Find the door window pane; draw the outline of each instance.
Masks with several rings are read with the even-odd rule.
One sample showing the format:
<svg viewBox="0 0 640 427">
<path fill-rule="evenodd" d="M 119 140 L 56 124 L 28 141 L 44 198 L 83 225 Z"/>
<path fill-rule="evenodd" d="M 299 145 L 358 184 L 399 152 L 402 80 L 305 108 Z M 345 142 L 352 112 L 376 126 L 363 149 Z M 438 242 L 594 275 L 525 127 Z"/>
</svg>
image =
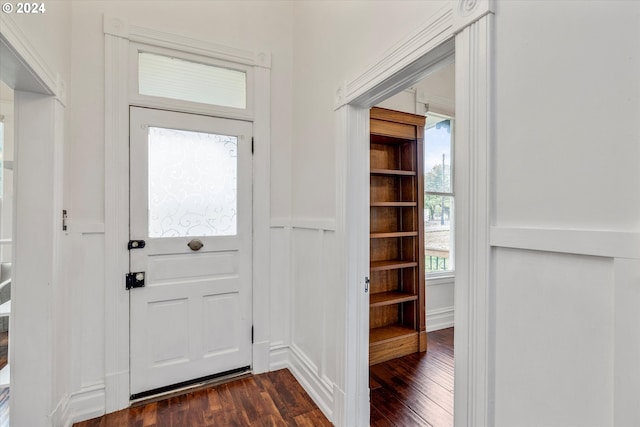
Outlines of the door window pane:
<svg viewBox="0 0 640 427">
<path fill-rule="evenodd" d="M 149 190 L 148 222 L 149 226 L 149 237 L 218 236 L 237 235 L 237 136 L 232 136 L 150 127 L 148 144 Z"/>
<path fill-rule="evenodd" d="M 139 90 L 140 94 L 229 107 L 246 109 L 246 73 L 241 71 L 218 67 L 150 53 L 140 52 L 138 56 L 139 60 Z"/>
</svg>

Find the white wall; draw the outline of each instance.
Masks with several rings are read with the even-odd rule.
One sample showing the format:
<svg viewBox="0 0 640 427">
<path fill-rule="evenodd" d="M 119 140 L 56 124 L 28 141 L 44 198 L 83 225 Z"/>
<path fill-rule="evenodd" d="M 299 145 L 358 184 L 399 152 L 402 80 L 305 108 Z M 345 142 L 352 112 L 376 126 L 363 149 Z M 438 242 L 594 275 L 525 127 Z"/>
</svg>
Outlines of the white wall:
<svg viewBox="0 0 640 427">
<path fill-rule="evenodd" d="M 637 425 L 640 416 L 627 396 L 637 396 L 640 385 L 640 368 L 629 361 L 640 359 L 640 325 L 637 315 L 640 304 L 638 267 L 640 212 L 639 128 L 640 116 L 640 41 L 639 2 L 518 2 L 498 1 L 495 23 L 495 73 L 493 84 L 495 123 L 491 154 L 493 203 L 491 241 L 494 251 L 490 337 L 489 358 L 494 361 L 489 379 L 495 407 L 489 408 L 490 418 L 497 426 L 530 425 Z M 322 222 L 334 217 L 335 199 L 332 96 L 343 79 L 362 69 L 431 13 L 435 4 L 393 4 L 393 10 L 387 10 L 388 3 L 332 5 L 331 12 L 324 2 L 300 2 L 295 5 L 294 80 L 293 205 L 294 219 Z M 320 330 L 321 317 L 317 310 L 293 312 L 292 323 L 312 334 Z M 291 283 L 297 298 L 318 298 L 317 287 L 323 284 L 302 274 Z M 306 349 L 307 367 L 323 372 L 321 346 L 313 346 L 294 334 L 293 344 Z M 322 245 L 303 230 L 294 240 L 319 257 Z M 341 319 L 342 302 L 328 292 L 315 304 L 330 308 Z M 293 270 L 307 270 L 310 255 L 293 248 Z M 593 203 L 601 196 L 607 201 L 600 208 Z M 541 407 L 550 408 L 542 417 L 534 412 Z M 324 340 L 343 339 L 340 331 Z M 541 397 L 543 383 L 552 387 Z"/>
<path fill-rule="evenodd" d="M 522 418 L 546 403 L 551 409 L 543 419 L 546 425 L 611 425 L 613 420 L 638 420 L 627 415 L 634 410 L 627 397 L 639 395 L 640 374 L 632 361 L 640 359 L 637 294 L 638 264 L 623 260 L 637 255 L 631 243 L 640 230 L 639 144 L 640 4 L 636 2 L 502 2 L 497 5 L 495 43 L 495 101 L 494 170 L 495 218 L 491 239 L 495 249 L 493 349 L 494 366 L 495 424 L 501 426 L 536 424 L 536 417 Z M 338 323 L 346 315 L 334 267 L 338 250 L 335 238 L 336 197 L 333 99 L 339 84 L 362 70 L 442 6 L 445 2 L 404 1 L 296 2 L 154 2 L 92 2 L 48 2 L 46 19 L 15 18 L 52 68 L 58 71 L 69 86 L 66 196 L 72 224 L 69 237 L 75 262 L 82 253 L 84 267 L 68 269 L 69 288 L 60 293 L 72 299 L 73 332 L 70 357 L 65 361 L 65 328 L 60 329 L 56 358 L 61 365 L 53 396 L 65 394 L 65 377 L 71 380 L 70 392 L 91 391 L 104 380 L 103 256 L 104 190 L 104 45 L 101 14 L 119 15 L 136 24 L 227 45 L 272 52 L 272 272 L 272 346 L 274 356 L 290 346 L 297 376 L 331 417 L 337 393 L 344 385 L 338 362 L 344 337 Z M 624 245 L 592 244 L 603 249 L 594 258 L 588 242 L 601 238 L 600 230 L 620 232 L 612 237 Z M 543 383 L 556 384 L 560 374 L 566 379 L 555 396 L 564 406 L 538 395 Z M 544 227 L 551 238 L 541 243 L 526 233 L 529 227 Z M 579 229 L 578 240 L 563 240 L 557 229 Z M 57 308 L 55 320 L 65 326 L 64 306 Z M 294 302 L 315 303 L 303 311 Z M 595 395 L 600 401 L 588 407 L 580 402 L 590 402 Z M 587 387 L 581 382 L 586 375 L 594 381 Z M 632 248 L 620 255 L 618 247 Z"/>
<path fill-rule="evenodd" d="M 494 170 L 495 220 L 491 239 L 495 249 L 494 291 L 495 337 L 495 426 L 627 426 L 640 424 L 640 411 L 628 404 L 628 396 L 638 396 L 640 348 L 640 272 L 637 261 L 622 271 L 619 266 L 638 258 L 638 233 L 640 229 L 640 73 L 640 3 L 636 2 L 500 2 L 497 6 L 495 39 L 496 45 Z M 560 230 L 576 230 L 567 235 Z M 618 295 L 625 295 L 623 306 Z"/>
</svg>

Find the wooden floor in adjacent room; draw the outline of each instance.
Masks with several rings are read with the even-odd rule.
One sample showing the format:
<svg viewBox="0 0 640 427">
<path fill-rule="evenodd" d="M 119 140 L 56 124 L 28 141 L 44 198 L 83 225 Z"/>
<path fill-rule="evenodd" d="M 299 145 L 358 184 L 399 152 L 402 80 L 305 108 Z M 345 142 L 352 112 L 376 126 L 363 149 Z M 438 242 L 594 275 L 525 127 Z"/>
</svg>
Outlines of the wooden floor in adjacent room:
<svg viewBox="0 0 640 427">
<path fill-rule="evenodd" d="M 331 426 L 331 424 L 309 397 L 287 369 L 253 376 L 138 407 L 123 410 L 90 420 L 74 424 L 74 427 L 205 427 L 287 426 L 314 427 Z"/>
<path fill-rule="evenodd" d="M 428 349 L 426 353 L 413 354 L 375 365 L 370 367 L 371 407 L 371 427 L 403 426 L 410 427 L 449 427 L 453 425 L 454 350 L 453 346 L 454 328 L 449 328 L 428 333 Z"/>
</svg>

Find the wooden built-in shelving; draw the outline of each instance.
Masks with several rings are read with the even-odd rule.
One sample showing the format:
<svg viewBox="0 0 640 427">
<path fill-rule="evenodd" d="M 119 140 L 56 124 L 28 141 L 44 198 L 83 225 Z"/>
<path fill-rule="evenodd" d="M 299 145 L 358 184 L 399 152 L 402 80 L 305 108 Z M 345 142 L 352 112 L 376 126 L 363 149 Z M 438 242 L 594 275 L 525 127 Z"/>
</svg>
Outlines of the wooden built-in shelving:
<svg viewBox="0 0 640 427">
<path fill-rule="evenodd" d="M 370 307 L 376 307 L 400 303 L 417 300 L 418 296 L 414 294 L 407 293 L 394 291 L 387 292 L 382 292 L 371 295 L 370 300 Z"/>
<path fill-rule="evenodd" d="M 371 202 L 370 205 L 372 207 L 417 207 L 417 202 L 394 201 L 389 201 L 391 202 Z"/>
<path fill-rule="evenodd" d="M 423 196 L 422 145 L 425 117 L 377 108 L 372 108 L 370 118 L 370 279 L 370 365 L 412 353 L 426 350 L 424 263 Z"/>
<path fill-rule="evenodd" d="M 415 176 L 417 172 L 413 171 L 402 170 L 384 169 L 373 169 L 369 172 L 373 175 L 377 175 L 408 176 Z"/>
</svg>

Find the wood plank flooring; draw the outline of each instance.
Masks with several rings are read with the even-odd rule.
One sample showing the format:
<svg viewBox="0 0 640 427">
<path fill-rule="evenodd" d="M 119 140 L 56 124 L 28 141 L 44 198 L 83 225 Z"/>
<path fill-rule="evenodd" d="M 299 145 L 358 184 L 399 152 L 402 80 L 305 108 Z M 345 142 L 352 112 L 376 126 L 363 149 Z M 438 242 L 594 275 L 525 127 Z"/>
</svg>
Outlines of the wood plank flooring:
<svg viewBox="0 0 640 427">
<path fill-rule="evenodd" d="M 454 328 L 450 328 L 428 333 L 428 352 L 413 354 L 374 365 L 370 367 L 371 409 L 371 427 L 405 426 L 410 427 L 453 427 L 453 389 L 454 383 L 453 344 Z"/>
<path fill-rule="evenodd" d="M 287 369 L 253 376 L 228 383 L 141 406 L 120 411 L 90 420 L 74 424 L 74 427 L 214 427 L 279 426 L 318 427 L 331 426 L 331 424 L 309 397 Z"/>
<path fill-rule="evenodd" d="M 244 378 L 228 383 L 113 413 L 94 419 L 74 424 L 74 427 L 211 427 L 280 426 L 323 427 L 331 424 L 297 382 L 287 369 Z M 453 427 L 453 328 L 428 333 L 428 352 L 414 354 L 375 365 L 370 368 L 371 405 L 371 427 L 399 426 L 404 427 Z"/>
</svg>

